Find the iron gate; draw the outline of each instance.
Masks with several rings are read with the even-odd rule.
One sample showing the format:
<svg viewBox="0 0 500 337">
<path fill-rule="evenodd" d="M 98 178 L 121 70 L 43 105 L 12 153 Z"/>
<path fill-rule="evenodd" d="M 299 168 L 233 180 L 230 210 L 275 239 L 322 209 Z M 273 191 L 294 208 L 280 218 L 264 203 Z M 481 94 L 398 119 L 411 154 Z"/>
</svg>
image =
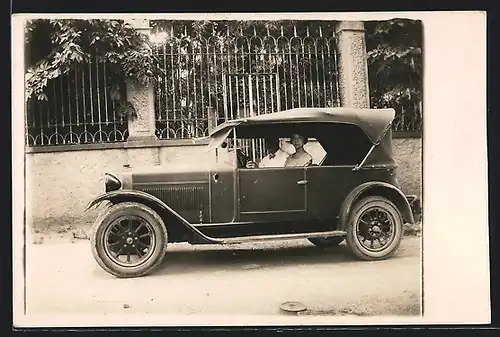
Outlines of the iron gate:
<svg viewBox="0 0 500 337">
<path fill-rule="evenodd" d="M 273 22 L 195 21 L 186 22 L 166 21 L 154 21 L 152 31 L 153 48 L 165 75 L 156 79 L 155 91 L 156 132 L 159 139 L 174 139 L 206 136 L 209 131 L 209 110 L 215 111 L 218 124 L 237 117 L 255 115 L 299 107 L 331 107 L 340 105 L 339 97 L 336 41 L 333 28 L 335 22 L 317 21 L 306 21 L 286 24 Z"/>
</svg>

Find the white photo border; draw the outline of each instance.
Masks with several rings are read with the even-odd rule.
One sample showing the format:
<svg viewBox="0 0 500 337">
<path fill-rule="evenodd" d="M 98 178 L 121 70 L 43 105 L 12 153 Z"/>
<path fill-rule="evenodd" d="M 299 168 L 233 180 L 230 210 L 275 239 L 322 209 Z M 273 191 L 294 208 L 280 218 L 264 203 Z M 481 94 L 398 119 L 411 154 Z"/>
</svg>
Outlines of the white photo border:
<svg viewBox="0 0 500 337">
<path fill-rule="evenodd" d="M 12 16 L 12 75 L 13 199 L 13 285 L 14 323 L 16 327 L 99 326 L 123 326 L 123 316 L 73 316 L 69 314 L 59 315 L 35 316 L 24 314 L 24 274 L 23 260 L 25 237 L 24 228 L 25 160 L 24 137 L 24 59 L 19 55 L 24 55 L 24 23 L 26 19 L 43 17 L 64 18 L 132 18 L 169 19 L 270 20 L 289 19 L 322 20 L 361 20 L 366 21 L 405 18 L 421 20 L 424 32 L 423 165 L 423 277 L 424 315 L 420 317 L 301 317 L 299 322 L 294 317 L 240 316 L 176 316 L 136 315 L 127 317 L 128 326 L 168 325 L 209 326 L 251 325 L 260 326 L 298 324 L 330 325 L 349 324 L 369 325 L 432 324 L 486 324 L 491 322 L 490 303 L 487 167 L 486 109 L 486 13 L 478 11 L 460 12 L 435 11 L 429 12 L 325 13 L 257 13 L 95 14 L 21 14 Z"/>
</svg>

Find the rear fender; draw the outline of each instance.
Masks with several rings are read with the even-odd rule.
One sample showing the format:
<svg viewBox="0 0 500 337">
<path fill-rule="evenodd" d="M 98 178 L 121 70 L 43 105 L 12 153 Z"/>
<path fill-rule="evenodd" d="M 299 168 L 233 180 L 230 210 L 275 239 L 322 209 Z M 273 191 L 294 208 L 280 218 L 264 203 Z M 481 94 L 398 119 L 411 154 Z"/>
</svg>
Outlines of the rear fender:
<svg viewBox="0 0 500 337">
<path fill-rule="evenodd" d="M 357 201 L 364 197 L 377 195 L 385 197 L 394 203 L 401 213 L 405 223 L 415 224 L 414 216 L 408 199 L 400 189 L 390 184 L 383 182 L 369 182 L 360 185 L 353 190 L 347 197 L 342 205 L 339 217 L 339 230 L 347 230 L 347 226 L 349 221 L 349 217 L 353 206 Z"/>
<path fill-rule="evenodd" d="M 132 201 L 140 203 L 152 208 L 164 218 L 165 214 L 174 218 L 176 223 L 180 224 L 183 228 L 187 230 L 200 240 L 207 243 L 219 243 L 217 239 L 206 236 L 191 224 L 182 216 L 158 198 L 145 192 L 133 190 L 123 190 L 123 189 L 105 193 L 97 197 L 89 202 L 85 210 L 86 211 L 95 206 L 97 208 L 103 201 L 108 201 L 114 204 L 127 201 Z M 167 224 L 168 229 L 169 224 Z"/>
</svg>

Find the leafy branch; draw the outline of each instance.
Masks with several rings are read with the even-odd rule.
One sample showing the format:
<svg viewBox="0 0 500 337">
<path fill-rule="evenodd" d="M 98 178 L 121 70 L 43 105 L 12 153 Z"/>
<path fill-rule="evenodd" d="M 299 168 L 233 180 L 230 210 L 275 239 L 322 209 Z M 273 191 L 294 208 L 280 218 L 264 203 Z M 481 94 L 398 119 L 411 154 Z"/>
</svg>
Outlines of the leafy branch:
<svg viewBox="0 0 500 337">
<path fill-rule="evenodd" d="M 163 72 L 159 66 L 146 35 L 142 34 L 126 23 L 120 20 L 56 20 L 37 19 L 28 22 L 26 26 L 27 70 L 25 77 L 26 100 L 33 98 L 40 100 L 48 100 L 45 90 L 50 81 L 69 72 L 73 66 L 89 61 L 92 57 L 96 57 L 98 61 L 105 61 L 110 72 L 109 76 L 111 80 L 109 85 L 110 97 L 114 98 L 126 110 L 130 110 L 124 96 L 117 92 L 119 86 L 127 80 L 131 80 L 146 84 Z"/>
<path fill-rule="evenodd" d="M 370 87 L 372 104 L 380 107 L 389 106 L 397 109 L 407 107 L 417 111 L 422 99 L 422 34 L 420 21 L 406 20 L 405 18 L 379 22 L 369 22 L 365 24 Z"/>
</svg>

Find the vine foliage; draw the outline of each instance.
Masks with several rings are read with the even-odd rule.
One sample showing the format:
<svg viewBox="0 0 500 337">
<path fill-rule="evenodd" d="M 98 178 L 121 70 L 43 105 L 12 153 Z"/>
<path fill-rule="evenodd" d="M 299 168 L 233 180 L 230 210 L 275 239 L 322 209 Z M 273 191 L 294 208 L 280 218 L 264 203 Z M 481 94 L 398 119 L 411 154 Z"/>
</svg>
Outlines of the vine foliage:
<svg viewBox="0 0 500 337">
<path fill-rule="evenodd" d="M 126 101 L 126 97 L 120 89 L 125 81 L 130 80 L 145 84 L 151 82 L 155 76 L 162 74 L 151 48 L 147 36 L 139 32 L 129 24 L 121 20 L 103 20 L 99 19 L 91 20 L 65 19 L 37 19 L 26 22 L 25 31 L 26 56 L 25 63 L 26 70 L 25 79 L 25 100 L 35 99 L 43 101 L 49 100 L 45 90 L 51 80 L 68 73 L 73 66 L 80 63 L 88 62 L 91 57 L 95 57 L 99 61 L 105 61 L 108 69 L 108 90 L 110 97 L 118 103 L 118 111 L 125 114 L 134 113 L 132 105 Z"/>
</svg>

